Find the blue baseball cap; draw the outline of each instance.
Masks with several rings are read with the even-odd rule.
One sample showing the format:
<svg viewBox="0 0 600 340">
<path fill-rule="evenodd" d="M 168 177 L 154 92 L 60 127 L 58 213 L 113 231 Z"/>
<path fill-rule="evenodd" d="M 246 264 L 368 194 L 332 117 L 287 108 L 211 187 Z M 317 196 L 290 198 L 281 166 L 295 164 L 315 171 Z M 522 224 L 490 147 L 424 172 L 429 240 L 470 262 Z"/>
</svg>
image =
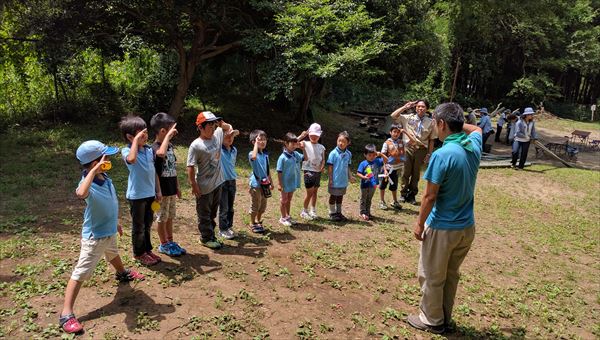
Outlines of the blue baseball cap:
<svg viewBox="0 0 600 340">
<path fill-rule="evenodd" d="M 111 147 L 107 146 L 101 142 L 96 140 L 90 140 L 82 143 L 78 148 L 76 152 L 76 157 L 82 165 L 90 163 L 95 160 L 105 155 L 113 155 L 119 152 L 119 147 Z"/>
</svg>

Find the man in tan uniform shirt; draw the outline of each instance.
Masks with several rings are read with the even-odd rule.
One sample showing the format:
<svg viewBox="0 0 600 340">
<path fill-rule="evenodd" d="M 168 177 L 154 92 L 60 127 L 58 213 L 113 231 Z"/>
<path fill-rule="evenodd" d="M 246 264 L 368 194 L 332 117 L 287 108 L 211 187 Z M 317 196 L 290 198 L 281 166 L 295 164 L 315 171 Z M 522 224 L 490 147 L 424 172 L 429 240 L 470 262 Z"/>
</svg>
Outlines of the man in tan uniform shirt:
<svg viewBox="0 0 600 340">
<path fill-rule="evenodd" d="M 410 142 L 409 138 L 405 135 L 403 137 L 406 147 L 405 154 L 406 158 L 404 164 L 404 168 L 402 178 L 401 201 L 405 201 L 416 205 L 416 195 L 418 192 L 418 185 L 422 163 L 423 164 L 427 162 L 433 151 L 434 141 L 437 137 L 436 127 L 432 119 L 426 115 L 429 104 L 424 100 L 419 100 L 406 103 L 391 114 L 392 119 L 402 125 L 405 131 L 415 137 L 418 143 Z M 417 114 L 404 114 L 402 113 L 411 108 L 415 108 Z"/>
</svg>

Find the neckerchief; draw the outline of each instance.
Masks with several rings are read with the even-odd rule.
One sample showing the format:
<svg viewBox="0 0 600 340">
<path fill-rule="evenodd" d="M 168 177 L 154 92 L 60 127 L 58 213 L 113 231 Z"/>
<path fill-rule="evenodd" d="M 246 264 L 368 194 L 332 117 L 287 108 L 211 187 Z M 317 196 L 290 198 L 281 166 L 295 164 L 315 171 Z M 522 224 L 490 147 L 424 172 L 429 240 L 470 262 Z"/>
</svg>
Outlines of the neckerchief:
<svg viewBox="0 0 600 340">
<path fill-rule="evenodd" d="M 470 140 L 468 139 L 468 135 L 464 132 L 460 132 L 462 133 L 455 133 L 448 136 L 446 138 L 444 141 L 443 145 L 446 145 L 448 143 L 454 143 L 459 145 L 463 147 L 466 151 L 473 152 L 474 152 L 474 150 Z"/>
</svg>

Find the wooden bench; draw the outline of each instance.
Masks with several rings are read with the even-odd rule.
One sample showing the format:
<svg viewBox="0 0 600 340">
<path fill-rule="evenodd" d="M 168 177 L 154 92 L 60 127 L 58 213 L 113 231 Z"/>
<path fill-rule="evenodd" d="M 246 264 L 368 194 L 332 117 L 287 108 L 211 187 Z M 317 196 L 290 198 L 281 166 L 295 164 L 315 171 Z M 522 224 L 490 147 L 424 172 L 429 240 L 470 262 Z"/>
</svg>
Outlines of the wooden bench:
<svg viewBox="0 0 600 340">
<path fill-rule="evenodd" d="M 589 137 L 591 134 L 591 132 L 579 130 L 574 130 L 571 134 L 571 135 L 570 139 L 571 143 L 577 143 L 583 146 L 584 147 L 588 147 L 589 145 Z"/>
</svg>

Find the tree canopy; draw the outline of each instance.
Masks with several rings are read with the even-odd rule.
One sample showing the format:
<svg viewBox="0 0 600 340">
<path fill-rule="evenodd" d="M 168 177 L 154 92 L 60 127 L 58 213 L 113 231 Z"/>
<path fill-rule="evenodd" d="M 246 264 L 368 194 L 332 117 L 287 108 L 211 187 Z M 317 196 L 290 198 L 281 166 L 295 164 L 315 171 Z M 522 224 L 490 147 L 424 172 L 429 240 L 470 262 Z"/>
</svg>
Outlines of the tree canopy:
<svg viewBox="0 0 600 340">
<path fill-rule="evenodd" d="M 104 113 L 167 111 L 176 116 L 184 109 L 186 98 L 204 98 L 229 91 L 264 101 L 289 102 L 296 121 L 305 123 L 310 105 L 318 94 L 333 94 L 328 100 L 345 91 L 359 93 L 364 89 L 391 96 L 399 96 L 398 101 L 416 96 L 426 97 L 433 103 L 453 99 L 467 105 L 483 105 L 499 101 L 523 107 L 543 102 L 573 105 L 589 105 L 597 102 L 600 94 L 600 6 L 597 0 L 489 1 L 445 0 L 441 1 L 421 0 L 306 0 L 148 1 L 94 0 L 86 1 L 64 0 L 9 0 L 2 4 L 0 15 L 0 82 L 0 112 L 10 122 L 51 111 L 66 119 L 78 107 L 95 103 Z M 353 96 L 353 103 L 360 104 L 361 96 Z"/>
</svg>

